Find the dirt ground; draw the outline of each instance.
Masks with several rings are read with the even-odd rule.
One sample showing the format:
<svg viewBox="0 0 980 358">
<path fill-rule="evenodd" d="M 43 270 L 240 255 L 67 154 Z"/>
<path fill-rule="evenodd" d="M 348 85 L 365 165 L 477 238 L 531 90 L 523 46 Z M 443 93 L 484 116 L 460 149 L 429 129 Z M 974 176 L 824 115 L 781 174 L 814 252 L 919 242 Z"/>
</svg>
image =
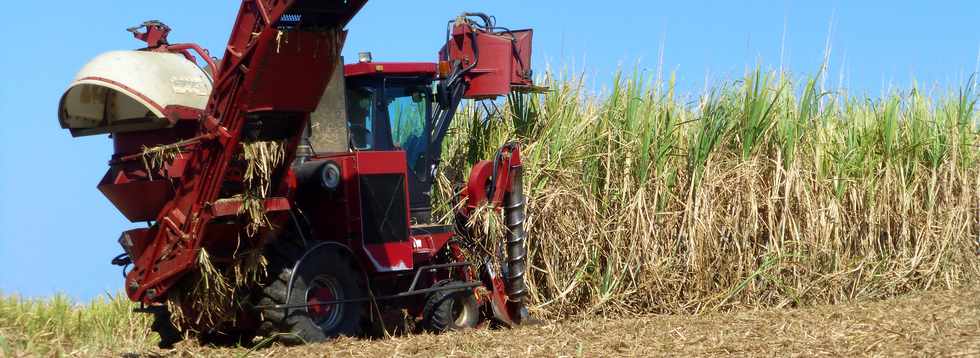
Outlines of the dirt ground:
<svg viewBox="0 0 980 358">
<path fill-rule="evenodd" d="M 509 330 L 480 330 L 442 335 L 419 335 L 372 341 L 345 338 L 327 343 L 298 347 L 274 347 L 255 350 L 211 349 L 185 345 L 168 352 L 144 352 L 143 356 L 202 356 L 305 357 L 309 356 L 356 357 L 403 356 L 408 357 L 531 356 L 554 357 L 637 356 L 959 356 L 980 357 L 980 286 L 967 289 L 919 293 L 887 301 L 797 309 L 754 311 L 698 316 L 648 316 L 624 319 L 606 318 L 555 323 Z"/>
</svg>

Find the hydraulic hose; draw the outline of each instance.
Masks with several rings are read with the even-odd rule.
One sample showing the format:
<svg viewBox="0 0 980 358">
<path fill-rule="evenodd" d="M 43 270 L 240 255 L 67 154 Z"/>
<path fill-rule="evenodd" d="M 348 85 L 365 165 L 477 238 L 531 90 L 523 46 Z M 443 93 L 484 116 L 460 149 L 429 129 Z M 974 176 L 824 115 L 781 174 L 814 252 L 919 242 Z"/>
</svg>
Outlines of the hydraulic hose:
<svg viewBox="0 0 980 358">
<path fill-rule="evenodd" d="M 495 26 L 495 22 L 493 19 L 493 17 L 481 12 L 464 12 L 462 16 L 469 17 L 477 17 L 481 19 L 484 23 L 482 27 L 488 30 Z"/>
<path fill-rule="evenodd" d="M 521 166 L 515 166 L 511 168 L 512 174 L 511 186 L 504 198 L 504 207 L 505 223 L 507 227 L 506 238 L 507 268 L 504 277 L 507 282 L 507 294 L 510 299 L 519 302 L 527 295 L 527 288 L 525 280 L 526 262 L 526 240 L 527 236 L 524 225 L 526 217 L 525 198 L 523 191 Z"/>
</svg>

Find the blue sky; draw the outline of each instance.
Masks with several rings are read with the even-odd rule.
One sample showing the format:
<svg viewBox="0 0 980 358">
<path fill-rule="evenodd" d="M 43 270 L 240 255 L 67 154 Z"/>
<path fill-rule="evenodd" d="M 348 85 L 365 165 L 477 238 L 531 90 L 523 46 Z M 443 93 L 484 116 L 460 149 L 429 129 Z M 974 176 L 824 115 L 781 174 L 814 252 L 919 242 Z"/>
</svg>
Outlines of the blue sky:
<svg viewBox="0 0 980 358">
<path fill-rule="evenodd" d="M 357 51 L 372 51 L 376 61 L 432 61 L 444 37 L 446 21 L 462 11 L 482 11 L 496 16 L 500 25 L 515 28 L 535 27 L 534 64 L 539 73 L 547 67 L 576 70 L 595 80 L 590 86 L 598 92 L 619 66 L 637 67 L 653 75 L 662 57 L 664 72 L 676 72 L 681 92 L 699 93 L 707 78 L 713 85 L 739 76 L 748 67 L 785 68 L 797 75 L 814 74 L 823 60 L 828 37 L 831 45 L 829 87 L 837 87 L 840 77 L 853 94 L 876 95 L 889 88 L 908 87 L 913 80 L 929 88 L 958 87 L 976 70 L 980 51 L 980 3 L 973 1 L 785 1 L 520 1 L 372 0 L 351 24 L 345 55 L 355 59 Z M 220 55 L 238 7 L 237 1 L 89 1 L 46 2 L 24 1 L 5 3 L 6 19 L 0 23 L 0 74 L 0 255 L 0 291 L 39 297 L 62 291 L 82 300 L 121 288 L 120 270 L 108 261 L 121 251 L 116 241 L 120 232 L 143 224 L 128 223 L 94 187 L 107 169 L 112 144 L 106 136 L 73 139 L 57 125 L 56 107 L 63 90 L 83 63 L 104 51 L 140 47 L 123 29 L 149 19 L 159 19 L 173 27 L 172 42 L 197 42 Z"/>
</svg>

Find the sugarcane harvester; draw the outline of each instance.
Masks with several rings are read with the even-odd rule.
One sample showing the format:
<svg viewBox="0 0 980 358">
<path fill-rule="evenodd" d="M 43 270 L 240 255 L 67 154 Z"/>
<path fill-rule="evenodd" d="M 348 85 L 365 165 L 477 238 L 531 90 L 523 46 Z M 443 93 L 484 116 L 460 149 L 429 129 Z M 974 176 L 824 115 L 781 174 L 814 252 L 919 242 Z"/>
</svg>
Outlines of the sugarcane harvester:
<svg viewBox="0 0 980 358">
<path fill-rule="evenodd" d="M 513 31 L 495 26 L 492 16 L 466 13 L 450 22 L 447 41 L 435 63 L 374 62 L 368 54 L 345 66 L 340 55 L 346 34 L 345 27 L 367 0 L 243 0 L 222 59 L 216 59 L 198 45 L 168 43 L 169 27 L 155 20 L 128 30 L 147 47 L 138 50 L 108 52 L 86 64 L 60 100 L 59 121 L 74 136 L 110 134 L 115 150 L 99 189 L 131 222 L 147 222 L 147 227 L 125 231 L 118 240 L 125 252 L 112 263 L 132 267 L 125 275 L 124 291 L 143 311 L 154 314 L 153 329 L 161 335 L 161 346 L 169 346 L 190 334 L 204 341 L 248 341 L 256 335 L 275 336 L 287 343 L 318 341 L 341 335 L 359 335 L 387 324 L 392 311 L 414 318 L 421 328 L 438 332 L 490 324 L 514 325 L 526 320 L 524 197 L 522 192 L 520 146 L 513 142 L 502 147 L 493 159 L 476 163 L 460 195 L 456 225 L 433 224 L 431 195 L 445 136 L 463 99 L 486 100 L 533 88 L 530 67 L 532 30 Z M 474 233 L 465 224 L 476 209 L 490 206 L 508 225 L 492 254 L 475 255 L 467 248 Z"/>
</svg>

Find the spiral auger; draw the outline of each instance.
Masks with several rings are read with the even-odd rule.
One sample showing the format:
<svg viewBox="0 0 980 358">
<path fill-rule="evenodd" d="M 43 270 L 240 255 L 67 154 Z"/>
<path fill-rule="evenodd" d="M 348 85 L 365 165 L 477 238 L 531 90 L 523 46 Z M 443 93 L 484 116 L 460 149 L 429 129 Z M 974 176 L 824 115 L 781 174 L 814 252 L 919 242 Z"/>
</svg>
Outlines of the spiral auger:
<svg viewBox="0 0 980 358">
<path fill-rule="evenodd" d="M 505 223 L 507 227 L 506 236 L 507 269 L 505 273 L 505 279 L 507 283 L 507 294 L 511 300 L 521 302 L 528 292 L 525 278 L 527 250 L 526 245 L 527 234 L 524 226 L 526 219 L 526 201 L 523 193 L 522 174 L 522 166 L 514 166 L 512 170 L 511 188 L 504 197 L 504 207 Z"/>
</svg>

